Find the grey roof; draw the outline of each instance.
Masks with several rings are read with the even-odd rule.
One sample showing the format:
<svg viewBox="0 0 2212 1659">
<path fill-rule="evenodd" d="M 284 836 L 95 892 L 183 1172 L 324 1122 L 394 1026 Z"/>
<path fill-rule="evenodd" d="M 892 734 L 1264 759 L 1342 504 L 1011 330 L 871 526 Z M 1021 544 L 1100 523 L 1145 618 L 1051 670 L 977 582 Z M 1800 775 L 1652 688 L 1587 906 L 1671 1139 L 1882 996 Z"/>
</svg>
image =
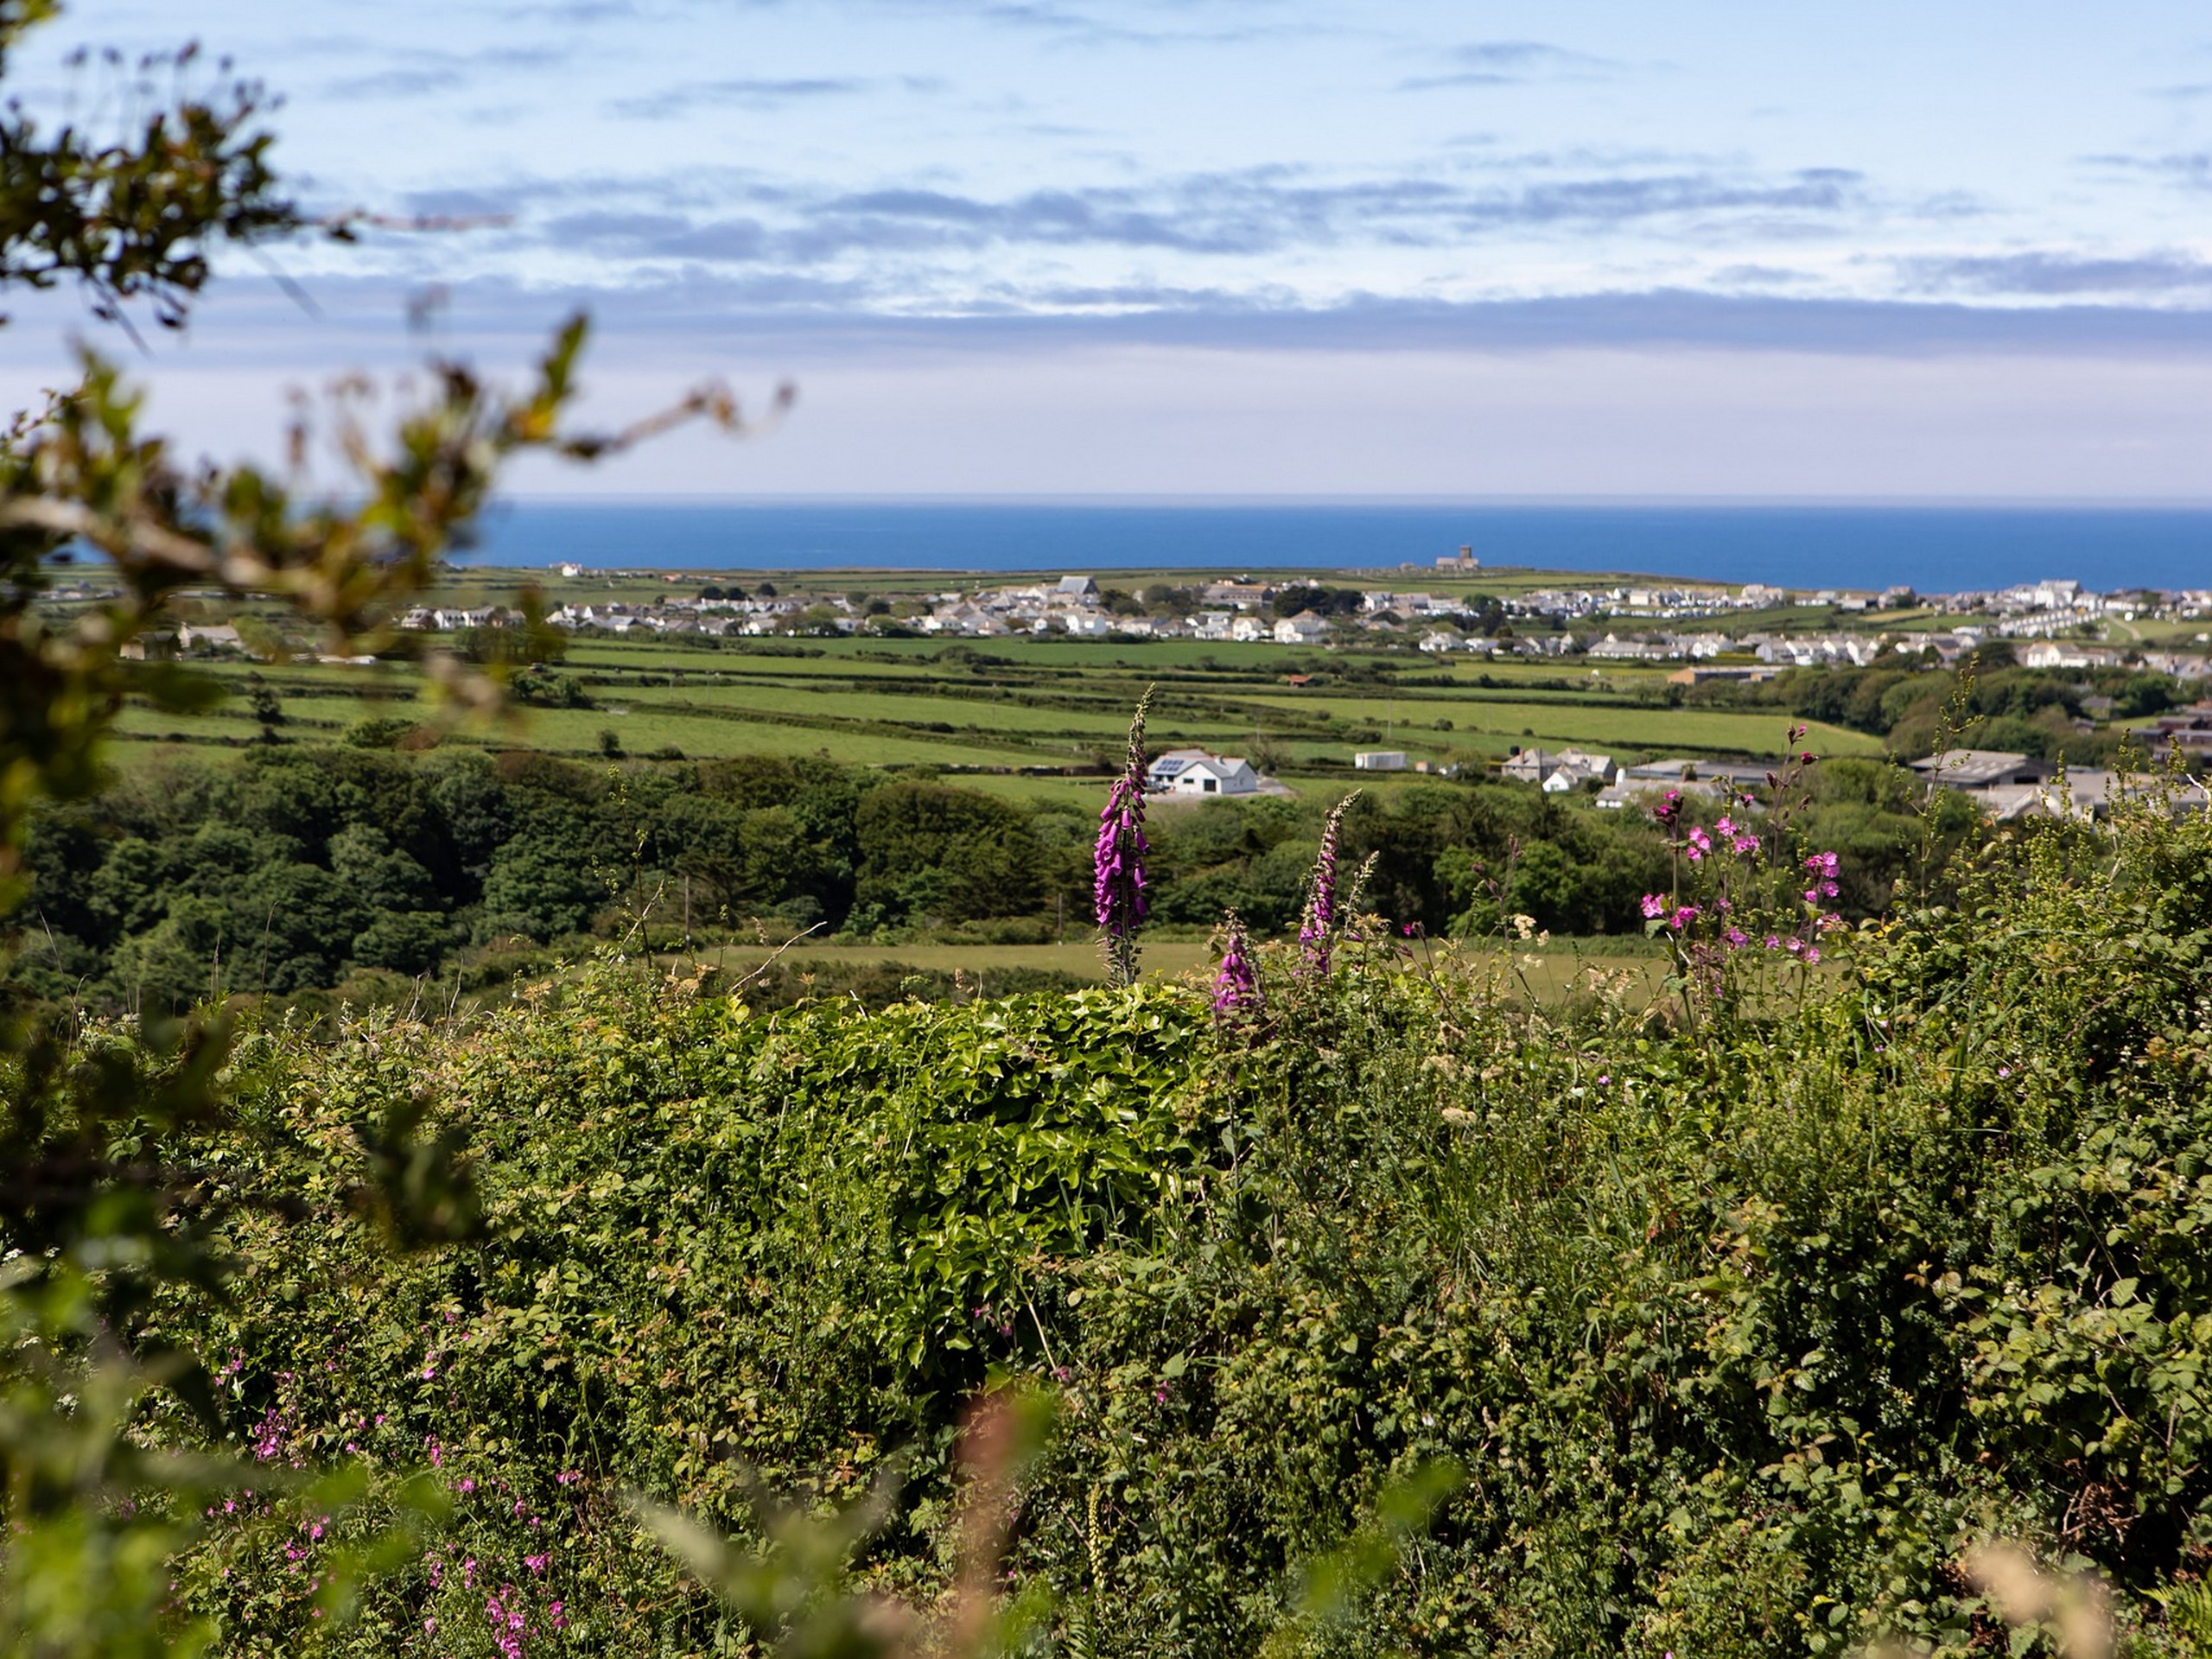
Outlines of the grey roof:
<svg viewBox="0 0 2212 1659">
<path fill-rule="evenodd" d="M 2052 769 L 2048 763 L 2016 753 L 1953 748 L 1910 763 L 1913 769 L 1947 786 L 1957 789 L 1979 789 L 2000 785 L 2034 783 L 2050 776 Z"/>
</svg>

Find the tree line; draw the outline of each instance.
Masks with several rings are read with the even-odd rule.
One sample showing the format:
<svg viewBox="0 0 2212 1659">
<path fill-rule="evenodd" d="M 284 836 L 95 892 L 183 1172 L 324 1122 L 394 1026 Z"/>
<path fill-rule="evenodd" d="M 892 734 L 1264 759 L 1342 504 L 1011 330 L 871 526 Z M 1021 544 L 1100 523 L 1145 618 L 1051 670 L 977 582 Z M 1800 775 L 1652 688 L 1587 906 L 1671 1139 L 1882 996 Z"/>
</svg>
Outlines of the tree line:
<svg viewBox="0 0 2212 1659">
<path fill-rule="evenodd" d="M 1984 646 L 1966 677 L 1930 671 L 1933 664 L 1904 659 L 1868 666 L 1792 669 L 1764 682 L 1713 681 L 1688 689 L 1681 701 L 1689 706 L 1770 709 L 1883 737 L 1894 753 L 1921 756 L 1938 748 L 1961 715 L 1974 722 L 1973 741 L 1980 747 L 2093 766 L 2109 763 L 2130 737 L 2115 721 L 2158 714 L 2185 703 L 2191 694 L 2171 677 L 2126 667 L 2036 671 L 2017 666 L 2008 642 Z"/>
<path fill-rule="evenodd" d="M 443 975 L 525 945 L 635 934 L 652 943 L 797 933 L 894 943 L 925 938 L 1043 942 L 1088 928 L 1093 813 L 1080 799 L 1025 804 L 933 777 L 781 756 L 588 766 L 539 753 L 452 747 L 421 753 L 288 744 L 222 758 L 165 757 L 146 763 L 90 799 L 52 804 L 36 817 L 25 849 L 29 925 L 8 975 L 14 995 L 97 1009 L 160 1010 L 237 995 L 285 997 L 342 987 L 357 1000 L 391 1000 L 422 975 Z M 1642 811 L 1601 812 L 1514 784 L 1438 782 L 1363 794 L 1345 817 L 1344 854 L 1357 864 L 1373 859 L 1370 901 L 1395 924 L 1440 934 L 1482 934 L 1523 914 L 1539 926 L 1576 936 L 1641 931 L 1638 896 L 1665 883 L 1668 846 Z M 1331 795 L 1206 804 L 1155 811 L 1151 903 L 1158 924 L 1205 930 L 1232 907 L 1262 934 L 1294 929 Z M 1910 779 L 1891 767 L 1837 760 L 1815 771 L 1802 828 L 1843 854 L 1847 908 L 1878 912 L 1926 837 Z M 1971 816 L 1954 806 L 1946 836 Z"/>
</svg>

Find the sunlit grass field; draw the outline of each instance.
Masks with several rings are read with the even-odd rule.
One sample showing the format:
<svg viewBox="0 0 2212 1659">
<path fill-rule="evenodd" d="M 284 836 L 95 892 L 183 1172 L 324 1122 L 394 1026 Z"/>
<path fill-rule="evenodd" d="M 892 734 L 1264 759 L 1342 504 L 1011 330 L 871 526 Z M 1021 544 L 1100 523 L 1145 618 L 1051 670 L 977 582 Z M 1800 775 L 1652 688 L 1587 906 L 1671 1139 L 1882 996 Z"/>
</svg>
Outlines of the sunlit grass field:
<svg viewBox="0 0 2212 1659">
<path fill-rule="evenodd" d="M 1658 952 L 1618 938 L 1548 940 L 1509 945 L 1491 942 L 1430 945 L 1417 944 L 1408 966 L 1415 972 L 1437 951 L 1467 957 L 1540 998 L 1554 999 L 1578 992 L 1613 991 L 1639 1007 L 1660 995 L 1668 963 Z M 1062 944 L 1012 944 L 793 945 L 778 959 L 796 974 L 839 965 L 897 965 L 919 971 L 978 973 L 1020 968 L 1056 971 L 1085 980 L 1103 980 L 1103 959 L 1090 938 L 1071 932 Z M 1148 977 L 1205 979 L 1216 960 L 1208 943 L 1196 940 L 1147 940 L 1140 963 Z M 706 965 L 738 978 L 770 960 L 777 945 L 728 944 L 662 954 L 659 959 L 673 969 Z"/>
<path fill-rule="evenodd" d="M 118 765 L 168 743 L 232 748 L 264 738 L 246 696 L 251 675 L 281 702 L 276 741 L 340 741 L 366 720 L 399 718 L 436 727 L 441 742 L 539 750 L 575 758 L 709 759 L 750 753 L 823 756 L 841 762 L 942 772 L 1019 800 L 1090 798 L 1090 778 L 1117 756 L 1131 708 L 1153 687 L 1152 742 L 1254 756 L 1294 786 L 1344 787 L 1357 751 L 1399 748 L 1413 761 L 1480 768 L 1520 746 L 1584 747 L 1629 761 L 1662 755 L 1767 757 L 1777 747 L 1783 721 L 1762 713 L 1669 706 L 1663 670 L 1632 664 L 1590 669 L 1549 661 L 1451 659 L 1369 647 L 1330 650 L 1199 641 L 1097 643 L 1062 639 L 684 640 L 577 638 L 554 672 L 579 681 L 589 708 L 521 708 L 497 723 L 444 721 L 413 665 L 214 660 L 199 666 L 231 695 L 211 710 L 181 715 L 132 701 L 121 718 Z M 663 597 L 696 587 L 690 575 L 683 583 L 549 584 L 548 598 Z M 1879 740 L 1840 728 L 1815 727 L 1810 741 L 1822 753 L 1878 753 Z M 511 594 L 522 572 L 467 571 L 459 581 L 462 600 Z M 945 585 L 944 576 L 911 577 L 917 592 Z M 807 584 L 838 592 L 834 576 Z"/>
</svg>

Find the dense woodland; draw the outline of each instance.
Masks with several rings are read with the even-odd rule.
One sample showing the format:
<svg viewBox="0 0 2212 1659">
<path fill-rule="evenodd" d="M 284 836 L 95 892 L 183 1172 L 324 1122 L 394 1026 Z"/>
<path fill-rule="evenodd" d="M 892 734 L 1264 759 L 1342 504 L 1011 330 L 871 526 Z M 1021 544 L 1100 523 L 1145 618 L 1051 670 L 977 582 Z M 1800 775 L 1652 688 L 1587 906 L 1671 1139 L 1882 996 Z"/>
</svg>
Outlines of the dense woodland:
<svg viewBox="0 0 2212 1659">
<path fill-rule="evenodd" d="M 1094 817 L 1081 805 L 1024 805 L 955 784 L 810 760 L 758 759 L 588 766 L 523 751 L 495 755 L 462 747 L 421 753 L 285 743 L 216 759 L 148 763 L 99 796 L 40 815 L 28 844 L 30 929 L 9 974 L 20 993 L 92 1009 L 179 1009 L 215 995 L 296 998 L 340 989 L 357 1002 L 404 999 L 420 976 L 503 978 L 536 946 L 596 936 L 667 942 L 818 928 L 825 938 L 1040 941 L 1088 927 Z M 1488 934 L 1515 913 L 1563 934 L 1641 933 L 1638 897 L 1665 884 L 1670 861 L 1663 837 L 1644 813 L 1599 811 L 1517 785 L 1440 783 L 1390 786 L 1357 801 L 1345 823 L 1348 854 L 1376 859 L 1370 901 L 1395 924 L 1439 936 Z M 1325 813 L 1342 789 L 1154 811 L 1154 921 L 1208 931 L 1232 907 L 1262 935 L 1294 927 Z M 1840 852 L 1849 914 L 1880 913 L 1931 832 L 1910 773 L 1866 761 L 1831 761 L 1813 769 L 1804 831 Z M 1948 846 L 1971 816 L 1957 802 L 1939 804 L 1934 832 Z"/>
</svg>

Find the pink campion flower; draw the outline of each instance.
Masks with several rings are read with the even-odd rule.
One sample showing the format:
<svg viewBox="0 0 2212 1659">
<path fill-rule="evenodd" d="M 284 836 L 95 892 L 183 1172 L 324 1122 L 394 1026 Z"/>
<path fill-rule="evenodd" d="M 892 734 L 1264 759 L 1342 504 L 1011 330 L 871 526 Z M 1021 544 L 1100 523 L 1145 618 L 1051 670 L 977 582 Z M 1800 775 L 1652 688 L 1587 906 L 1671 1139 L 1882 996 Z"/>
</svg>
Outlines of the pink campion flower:
<svg viewBox="0 0 2212 1659">
<path fill-rule="evenodd" d="M 1802 940 L 1794 937 L 1785 941 L 1784 949 L 1792 955 L 1797 955 L 1802 952 L 1804 946 Z"/>
<path fill-rule="evenodd" d="M 1750 944 L 1750 937 L 1740 929 L 1731 926 L 1724 936 L 1726 943 L 1731 948 L 1737 949 L 1742 948 Z"/>
<path fill-rule="evenodd" d="M 1642 913 L 1646 919 L 1656 920 L 1664 917 L 1668 911 L 1668 899 L 1662 895 L 1647 893 L 1641 900 Z"/>
<path fill-rule="evenodd" d="M 1735 836 L 1732 842 L 1733 850 L 1739 854 L 1755 854 L 1760 848 L 1759 837 L 1754 833 L 1744 832 Z"/>
<path fill-rule="evenodd" d="M 1699 861 L 1712 851 L 1713 843 L 1706 830 L 1700 826 L 1694 826 L 1688 833 L 1686 851 L 1688 857 L 1694 861 Z"/>
<path fill-rule="evenodd" d="M 1777 935 L 1769 934 L 1764 940 L 1764 946 L 1767 950 L 1773 950 L 1780 948 L 1781 942 Z"/>
<path fill-rule="evenodd" d="M 1805 950 L 1803 959 L 1808 964 L 1817 964 L 1821 959 L 1821 953 L 1817 946 L 1808 946 Z"/>
<path fill-rule="evenodd" d="M 1652 817 L 1662 826 L 1671 827 L 1679 817 L 1682 808 L 1682 798 L 1679 791 L 1669 790 L 1651 811 Z"/>
<path fill-rule="evenodd" d="M 1724 815 L 1716 819 L 1713 828 L 1713 832 L 1724 837 L 1733 836 L 1737 832 L 1736 827 L 1730 817 Z"/>
<path fill-rule="evenodd" d="M 1669 925 L 1679 931 L 1700 913 L 1700 907 L 1692 905 L 1677 907 L 1669 919 Z"/>
</svg>

